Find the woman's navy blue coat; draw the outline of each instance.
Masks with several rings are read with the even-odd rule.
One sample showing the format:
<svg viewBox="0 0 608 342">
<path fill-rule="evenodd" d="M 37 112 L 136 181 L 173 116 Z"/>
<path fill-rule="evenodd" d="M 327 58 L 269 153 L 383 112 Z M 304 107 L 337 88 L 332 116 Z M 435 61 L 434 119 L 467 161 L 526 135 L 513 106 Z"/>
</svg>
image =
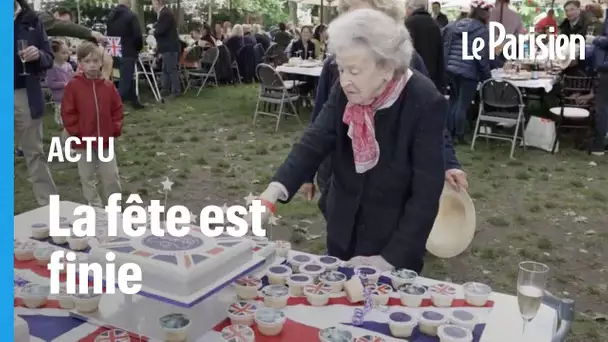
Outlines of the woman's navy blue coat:
<svg viewBox="0 0 608 342">
<path fill-rule="evenodd" d="M 362 174 L 355 173 L 351 140 L 347 135 L 348 127 L 343 123 L 342 118 L 347 99 L 339 84 L 334 85 L 329 99 L 314 122 L 304 133 L 300 141 L 296 143 L 285 161 L 278 169 L 273 179 L 286 187 L 290 201 L 304 182 L 312 178 L 323 160 L 331 154 L 333 176 L 327 190 L 323 193 L 320 204 L 327 220 L 327 233 L 328 245 L 351 251 L 351 255 L 345 257 L 381 255 L 395 267 L 421 270 L 426 249 L 426 243 L 438 211 L 439 200 L 444 184 L 444 153 L 443 136 L 447 101 L 437 90 L 432 81 L 415 70 L 413 75 L 398 99 L 391 107 L 378 111 L 375 115 L 376 138 L 380 147 L 380 160 L 374 168 Z"/>
</svg>

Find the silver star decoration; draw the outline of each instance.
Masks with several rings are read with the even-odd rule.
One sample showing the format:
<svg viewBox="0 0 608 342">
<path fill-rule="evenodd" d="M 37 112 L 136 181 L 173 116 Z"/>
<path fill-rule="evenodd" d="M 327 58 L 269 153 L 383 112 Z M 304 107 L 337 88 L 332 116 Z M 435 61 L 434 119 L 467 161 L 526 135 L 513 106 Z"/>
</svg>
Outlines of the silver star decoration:
<svg viewBox="0 0 608 342">
<path fill-rule="evenodd" d="M 191 220 L 190 223 L 192 223 L 196 224 L 196 220 L 198 217 L 198 215 L 194 214 L 191 210 L 190 212 L 190 216 Z"/>
<path fill-rule="evenodd" d="M 162 182 L 161 183 L 163 187 L 163 191 L 169 191 L 173 190 L 171 188 L 174 183 L 175 182 L 169 181 L 171 180 L 167 177 L 164 178 L 166 179 Z"/>
<path fill-rule="evenodd" d="M 278 224 L 279 218 L 277 216 L 273 215 L 271 215 L 268 220 L 269 224 L 273 226 L 277 226 Z"/>
<path fill-rule="evenodd" d="M 256 196 L 253 196 L 251 192 L 250 192 L 248 196 L 244 197 L 244 199 L 246 202 L 247 206 L 251 205 L 253 200 L 256 199 Z"/>
</svg>

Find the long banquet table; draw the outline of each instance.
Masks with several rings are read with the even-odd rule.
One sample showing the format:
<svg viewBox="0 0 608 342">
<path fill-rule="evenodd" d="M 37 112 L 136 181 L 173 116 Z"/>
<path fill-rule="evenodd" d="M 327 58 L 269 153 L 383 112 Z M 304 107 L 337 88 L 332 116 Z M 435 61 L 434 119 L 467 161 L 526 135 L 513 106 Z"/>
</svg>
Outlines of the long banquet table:
<svg viewBox="0 0 608 342">
<path fill-rule="evenodd" d="M 384 337 L 388 341 L 405 341 L 378 333 L 383 330 L 372 326 L 386 325 L 386 318 L 389 313 L 398 309 L 415 315 L 419 314 L 421 309 L 403 307 L 392 301 L 387 308 L 376 308 L 366 316 L 366 321 L 371 320 L 362 327 L 348 326 L 354 307 L 345 302 L 343 293 L 335 296 L 329 306 L 319 307 L 308 306 L 303 300 L 295 297 L 290 299 L 288 307 L 284 309 L 288 320 L 281 335 L 273 338 L 256 335 L 256 342 L 272 342 L 276 341 L 301 342 L 315 341 L 319 330 L 327 327 L 338 326 L 352 332 L 355 337 L 370 334 Z M 38 309 L 28 309 L 21 306 L 20 301 L 15 299 L 15 313 L 28 321 L 32 342 L 45 341 L 54 341 L 58 342 L 69 341 L 95 342 L 102 341 L 155 341 L 108 326 L 102 326 L 70 317 L 69 311 L 50 306 Z M 474 341 L 485 342 L 512 342 L 517 333 L 521 331 L 522 324 L 516 297 L 500 293 L 493 293 L 490 299 L 493 305 L 486 308 L 471 308 L 459 303 L 460 308 L 467 310 L 474 310 L 484 317 L 485 328 L 480 329 Z M 543 304 L 537 316 L 529 325 L 526 336 L 529 341 L 542 342 L 550 342 L 557 327 L 557 313 Z M 14 230 L 15 238 L 21 240 L 29 238 L 31 222 L 48 221 L 48 207 L 43 207 L 15 216 Z M 221 342 L 219 330 L 228 323 L 222 322 L 218 327 L 195 340 L 199 342 Z M 72 211 L 78 204 L 71 202 L 61 202 L 61 211 L 63 216 L 66 210 Z M 437 338 L 422 337 L 408 340 L 412 342 L 437 342 Z M 423 285 L 436 284 L 436 280 L 420 277 L 416 281 Z M 456 284 L 457 296 L 462 298 L 462 288 Z M 38 281 L 48 283 L 48 278 L 37 276 Z M 16 268 L 14 272 L 22 274 L 30 271 Z M 16 297 L 19 285 L 15 275 L 15 291 Z M 275 263 L 284 263 L 284 258 L 276 258 Z M 440 310 L 448 312 L 453 309 L 449 308 Z"/>
</svg>

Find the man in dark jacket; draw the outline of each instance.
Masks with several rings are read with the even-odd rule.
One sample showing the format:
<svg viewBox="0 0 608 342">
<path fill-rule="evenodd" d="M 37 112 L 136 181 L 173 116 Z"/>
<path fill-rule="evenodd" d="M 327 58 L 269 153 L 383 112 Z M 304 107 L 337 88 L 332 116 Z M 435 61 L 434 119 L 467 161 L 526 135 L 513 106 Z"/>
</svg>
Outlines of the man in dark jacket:
<svg viewBox="0 0 608 342">
<path fill-rule="evenodd" d="M 114 65 L 118 64 L 120 74 L 120 78 L 118 90 L 124 103 L 129 99 L 135 109 L 139 109 L 143 108 L 137 96 L 135 89 L 135 83 L 133 77 L 139 53 L 143 47 L 143 39 L 138 18 L 130 8 L 130 0 L 119 0 L 119 4 L 110 12 L 107 22 L 107 35 L 113 37 L 121 37 L 121 49 L 122 57 L 115 58 Z"/>
<path fill-rule="evenodd" d="M 596 128 L 594 143 L 592 149 L 592 154 L 600 156 L 605 154 L 606 142 L 608 127 L 608 96 L 604 96 L 608 93 L 608 20 L 605 20 L 601 35 L 593 40 L 593 44 L 595 48 L 594 54 L 597 73 L 598 73 L 598 85 L 595 93 L 596 117 L 595 122 Z M 606 12 L 608 15 L 608 8 Z"/>
<path fill-rule="evenodd" d="M 164 0 L 152 0 L 152 5 L 154 10 L 157 14 L 157 21 L 154 27 L 154 34 L 157 44 L 157 52 L 161 54 L 162 60 L 162 84 L 164 92 L 171 97 L 179 96 L 180 92 L 180 83 L 178 69 L 179 56 L 181 46 L 177 28 L 177 24 L 174 16 L 171 10 L 164 5 Z"/>
<path fill-rule="evenodd" d="M 38 16 L 27 4 L 24 0 L 16 0 L 14 4 L 14 98 L 14 125 L 16 142 L 21 148 L 24 154 L 28 171 L 36 200 L 40 206 L 49 205 L 49 196 L 57 194 L 57 190 L 49 169 L 43 147 L 42 122 L 45 103 L 41 86 L 40 79 L 46 70 L 53 66 L 53 58 L 50 46 L 42 22 Z M 23 40 L 23 44 L 18 42 Z"/>
<path fill-rule="evenodd" d="M 447 25 L 449 21 L 447 17 L 444 13 L 441 12 L 441 3 L 437 1 L 436 1 L 432 3 L 432 15 L 440 27 L 441 28 L 442 28 Z"/>
<path fill-rule="evenodd" d="M 256 37 L 252 34 L 252 30 L 251 25 L 247 24 L 243 24 L 243 39 L 244 45 L 251 45 L 255 46 L 257 43 Z"/>
<path fill-rule="evenodd" d="M 288 45 L 289 45 L 293 38 L 288 32 L 285 23 L 279 23 L 279 32 L 276 33 L 273 37 L 273 41 L 280 47 L 282 51 L 286 50 Z"/>
<path fill-rule="evenodd" d="M 415 50 L 420 54 L 428 71 L 429 78 L 433 81 L 440 92 L 444 94 L 444 60 L 442 36 L 440 27 L 427 10 L 428 4 L 428 0 L 409 0 L 407 8 L 407 16 L 405 24 L 411 36 Z"/>
</svg>

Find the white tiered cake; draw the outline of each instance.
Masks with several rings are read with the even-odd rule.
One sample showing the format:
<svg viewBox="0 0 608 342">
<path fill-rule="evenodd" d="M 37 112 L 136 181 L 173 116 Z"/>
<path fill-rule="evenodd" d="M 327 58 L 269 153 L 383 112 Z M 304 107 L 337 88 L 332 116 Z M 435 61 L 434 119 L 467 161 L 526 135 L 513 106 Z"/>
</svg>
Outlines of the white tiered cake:
<svg viewBox="0 0 608 342">
<path fill-rule="evenodd" d="M 229 241 L 206 237 L 196 229 L 191 229 L 190 234 L 184 237 L 174 237 L 169 235 L 158 237 L 149 233 L 137 238 L 121 237 L 107 238 L 92 246 L 90 253 L 89 262 L 97 262 L 103 265 L 106 261 L 105 257 L 107 252 L 113 252 L 117 255 L 115 263 L 117 268 L 126 263 L 132 262 L 140 266 L 142 271 L 142 291 L 150 290 L 177 296 L 187 297 L 213 284 L 231 272 L 252 260 L 255 243 L 248 239 L 236 239 Z"/>
</svg>

